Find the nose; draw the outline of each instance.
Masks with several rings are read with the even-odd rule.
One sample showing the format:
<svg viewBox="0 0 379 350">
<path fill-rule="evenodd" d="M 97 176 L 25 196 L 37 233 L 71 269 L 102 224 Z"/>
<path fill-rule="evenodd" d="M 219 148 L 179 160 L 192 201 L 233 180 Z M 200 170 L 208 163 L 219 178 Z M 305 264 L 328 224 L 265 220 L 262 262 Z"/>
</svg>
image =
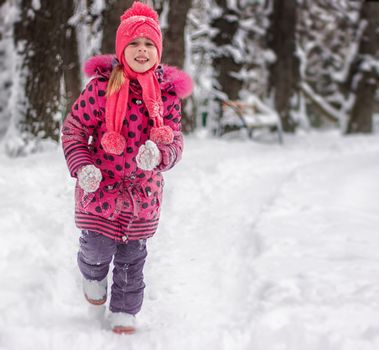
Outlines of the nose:
<svg viewBox="0 0 379 350">
<path fill-rule="evenodd" d="M 143 45 L 141 45 L 138 49 L 138 51 L 142 52 L 146 52 L 146 47 Z"/>
</svg>

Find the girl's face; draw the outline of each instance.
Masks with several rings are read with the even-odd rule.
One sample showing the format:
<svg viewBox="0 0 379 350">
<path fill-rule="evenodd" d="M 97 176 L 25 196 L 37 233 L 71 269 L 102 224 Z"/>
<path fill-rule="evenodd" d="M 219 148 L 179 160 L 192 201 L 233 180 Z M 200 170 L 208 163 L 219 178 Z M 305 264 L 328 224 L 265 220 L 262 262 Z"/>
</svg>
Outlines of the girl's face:
<svg viewBox="0 0 379 350">
<path fill-rule="evenodd" d="M 141 37 L 133 40 L 127 46 L 124 51 L 124 55 L 126 62 L 132 70 L 138 73 L 143 73 L 147 71 L 155 65 L 158 61 L 158 53 L 157 49 L 152 41 L 146 38 Z"/>
</svg>

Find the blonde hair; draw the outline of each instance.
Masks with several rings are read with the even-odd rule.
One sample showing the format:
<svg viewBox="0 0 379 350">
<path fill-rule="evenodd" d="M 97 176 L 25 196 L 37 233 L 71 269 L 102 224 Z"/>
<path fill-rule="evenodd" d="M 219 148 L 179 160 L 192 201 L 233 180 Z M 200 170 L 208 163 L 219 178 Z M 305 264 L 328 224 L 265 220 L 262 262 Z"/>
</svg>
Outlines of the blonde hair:
<svg viewBox="0 0 379 350">
<path fill-rule="evenodd" d="M 123 70 L 121 65 L 117 65 L 112 71 L 107 88 L 107 92 L 106 93 L 107 97 L 117 92 L 121 89 L 121 87 L 125 81 L 125 76 L 124 78 Z"/>
</svg>

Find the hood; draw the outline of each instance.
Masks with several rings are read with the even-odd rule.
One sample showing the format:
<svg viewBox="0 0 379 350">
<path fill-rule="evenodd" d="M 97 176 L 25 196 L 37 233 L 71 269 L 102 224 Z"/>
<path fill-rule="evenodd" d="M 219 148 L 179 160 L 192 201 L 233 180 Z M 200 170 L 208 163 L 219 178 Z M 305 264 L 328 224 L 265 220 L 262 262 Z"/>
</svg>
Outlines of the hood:
<svg viewBox="0 0 379 350">
<path fill-rule="evenodd" d="M 156 74 L 162 90 L 166 91 L 170 90 L 174 90 L 176 94 L 179 98 L 186 98 L 192 94 L 193 84 L 191 77 L 186 73 L 176 67 L 165 65 L 160 65 L 156 70 Z M 115 55 L 99 55 L 90 58 L 85 62 L 84 69 L 85 74 L 89 77 L 100 76 L 104 77 L 108 79 L 114 66 L 119 63 Z"/>
</svg>

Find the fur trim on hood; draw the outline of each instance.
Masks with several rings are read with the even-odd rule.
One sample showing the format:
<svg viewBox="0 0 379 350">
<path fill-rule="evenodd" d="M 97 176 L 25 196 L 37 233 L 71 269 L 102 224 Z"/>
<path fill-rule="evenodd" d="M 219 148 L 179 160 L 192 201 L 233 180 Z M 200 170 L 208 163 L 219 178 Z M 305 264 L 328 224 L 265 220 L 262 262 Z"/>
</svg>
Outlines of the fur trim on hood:
<svg viewBox="0 0 379 350">
<path fill-rule="evenodd" d="M 156 73 L 161 86 L 162 90 L 168 90 L 173 89 L 179 98 L 186 98 L 192 94 L 193 84 L 191 77 L 188 74 L 174 66 L 162 65 L 157 68 Z M 85 62 L 84 69 L 85 74 L 89 77 L 98 76 L 109 77 L 113 68 L 118 62 L 115 55 L 98 55 L 89 59 Z"/>
</svg>

